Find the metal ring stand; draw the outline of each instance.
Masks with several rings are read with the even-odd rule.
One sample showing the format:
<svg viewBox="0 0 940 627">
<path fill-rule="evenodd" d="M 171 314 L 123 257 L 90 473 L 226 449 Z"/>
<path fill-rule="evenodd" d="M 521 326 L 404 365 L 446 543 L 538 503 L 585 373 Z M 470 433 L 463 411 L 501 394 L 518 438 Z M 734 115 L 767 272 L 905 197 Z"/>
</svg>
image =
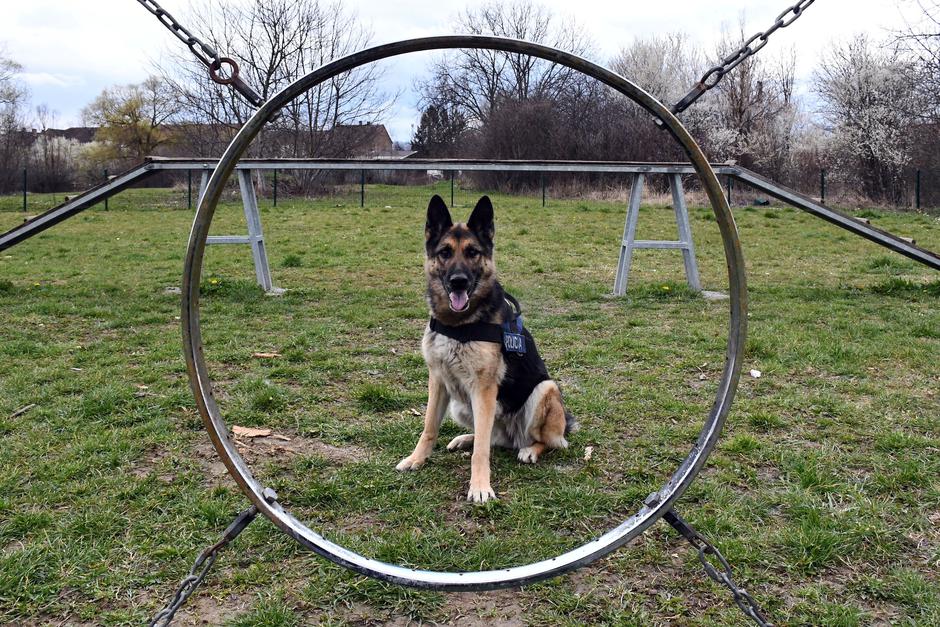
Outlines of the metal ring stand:
<svg viewBox="0 0 940 627">
<path fill-rule="evenodd" d="M 525 41 L 486 36 L 456 35 L 406 40 L 370 48 L 329 63 L 293 82 L 265 103 L 238 132 L 212 174 L 197 211 L 191 233 L 184 269 L 181 322 L 189 377 L 198 408 L 214 446 L 232 477 L 261 514 L 305 547 L 346 568 L 377 579 L 420 588 L 451 591 L 484 590 L 523 585 L 574 570 L 600 558 L 632 540 L 663 516 L 697 476 L 717 441 L 737 387 L 746 335 L 746 284 L 743 257 L 733 218 L 716 176 L 699 147 L 681 123 L 663 104 L 623 77 L 593 63 L 557 49 Z M 693 448 L 664 486 L 650 497 L 637 513 L 593 541 L 553 558 L 506 569 L 471 572 L 438 572 L 406 568 L 362 556 L 330 541 L 301 523 L 278 503 L 271 490 L 266 490 L 256 479 L 228 437 L 228 431 L 215 400 L 203 352 L 199 313 L 199 290 L 207 233 L 223 190 L 239 159 L 262 128 L 281 108 L 302 93 L 339 74 L 382 59 L 413 52 L 456 48 L 488 49 L 534 56 L 572 68 L 600 81 L 632 99 L 659 120 L 684 149 L 697 172 L 713 208 L 722 237 L 728 272 L 730 296 L 730 323 L 725 365 L 713 405 Z"/>
</svg>

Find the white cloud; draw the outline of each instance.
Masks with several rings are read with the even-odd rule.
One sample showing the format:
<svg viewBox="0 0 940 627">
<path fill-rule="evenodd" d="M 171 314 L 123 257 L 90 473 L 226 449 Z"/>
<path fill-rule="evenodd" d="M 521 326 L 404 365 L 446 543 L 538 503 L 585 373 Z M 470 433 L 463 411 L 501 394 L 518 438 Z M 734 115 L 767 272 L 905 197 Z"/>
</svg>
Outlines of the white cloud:
<svg viewBox="0 0 940 627">
<path fill-rule="evenodd" d="M 84 81 L 80 76 L 61 74 L 56 74 L 45 72 L 24 72 L 17 75 L 19 79 L 23 81 L 32 87 L 43 86 L 48 86 L 60 88 L 66 88 L 75 86 L 80 84 Z"/>
</svg>

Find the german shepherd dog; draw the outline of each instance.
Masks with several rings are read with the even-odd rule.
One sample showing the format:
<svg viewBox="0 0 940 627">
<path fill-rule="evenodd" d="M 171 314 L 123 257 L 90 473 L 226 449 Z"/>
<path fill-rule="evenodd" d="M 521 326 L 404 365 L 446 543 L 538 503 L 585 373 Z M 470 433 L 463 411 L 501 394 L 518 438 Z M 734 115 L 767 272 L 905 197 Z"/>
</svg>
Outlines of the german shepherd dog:
<svg viewBox="0 0 940 627">
<path fill-rule="evenodd" d="M 436 194 L 429 202 L 425 232 L 427 295 L 431 318 L 423 336 L 422 353 L 429 369 L 428 402 L 423 431 L 412 454 L 397 464 L 398 471 L 416 470 L 428 460 L 439 434 L 439 427 L 447 409 L 455 421 L 472 432 L 455 438 L 446 446 L 449 451 L 472 449 L 470 482 L 467 499 L 480 504 L 497 497 L 491 485 L 490 458 L 491 445 L 516 449 L 519 461 L 533 464 L 546 449 L 567 448 L 566 436 L 577 427 L 574 417 L 564 407 L 558 385 L 550 379 L 530 333 L 523 327 L 519 303 L 504 291 L 497 279 L 493 254 L 495 230 L 493 205 L 486 195 L 479 200 L 466 224 L 454 224 L 445 202 Z"/>
</svg>

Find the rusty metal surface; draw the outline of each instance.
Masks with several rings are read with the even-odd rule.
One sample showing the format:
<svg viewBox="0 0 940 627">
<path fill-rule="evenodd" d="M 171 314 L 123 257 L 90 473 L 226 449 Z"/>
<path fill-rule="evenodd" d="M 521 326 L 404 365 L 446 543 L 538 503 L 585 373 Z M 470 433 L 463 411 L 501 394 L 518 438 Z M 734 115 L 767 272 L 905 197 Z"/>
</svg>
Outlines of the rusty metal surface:
<svg viewBox="0 0 940 627">
<path fill-rule="evenodd" d="M 305 75 L 270 98 L 238 132 L 213 172 L 193 224 L 184 267 L 181 324 L 189 377 L 200 414 L 215 448 L 237 484 L 257 508 L 281 530 L 312 551 L 355 572 L 388 582 L 436 590 L 483 590 L 516 586 L 538 581 L 584 566 L 632 540 L 662 517 L 695 479 L 716 443 L 733 400 L 740 373 L 746 334 L 747 293 L 743 258 L 734 220 L 716 176 L 693 138 L 664 105 L 625 78 L 584 59 L 547 46 L 524 41 L 488 36 L 459 35 L 413 39 L 374 47 L 331 62 Z M 279 109 L 304 92 L 337 75 L 375 61 L 413 52 L 457 48 L 489 49 L 534 56 L 570 67 L 602 82 L 632 99 L 661 121 L 686 152 L 710 200 L 721 233 L 728 271 L 730 315 L 726 360 L 714 402 L 692 450 L 661 489 L 653 505 L 643 504 L 639 511 L 613 529 L 582 546 L 551 559 L 505 569 L 471 572 L 441 572 L 411 569 L 371 559 L 333 543 L 295 518 L 277 502 L 264 500 L 264 487 L 256 480 L 228 436 L 228 428 L 212 393 L 212 382 L 203 353 L 200 323 L 199 289 L 206 238 L 224 186 L 254 138 Z"/>
</svg>

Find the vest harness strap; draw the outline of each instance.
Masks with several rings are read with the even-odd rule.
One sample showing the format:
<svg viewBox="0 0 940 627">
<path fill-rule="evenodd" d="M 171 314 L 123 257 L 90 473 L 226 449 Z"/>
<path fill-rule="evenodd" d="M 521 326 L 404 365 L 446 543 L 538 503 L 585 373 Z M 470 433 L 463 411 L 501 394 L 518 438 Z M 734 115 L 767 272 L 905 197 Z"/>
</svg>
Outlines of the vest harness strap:
<svg viewBox="0 0 940 627">
<path fill-rule="evenodd" d="M 431 331 L 444 335 L 463 343 L 474 341 L 482 341 L 502 344 L 503 329 L 502 325 L 489 323 L 478 322 L 455 326 L 445 325 L 435 318 L 431 318 L 430 323 L 430 327 Z"/>
<path fill-rule="evenodd" d="M 429 324 L 431 332 L 439 333 L 462 343 L 474 341 L 484 341 L 503 345 L 503 352 L 525 353 L 525 342 L 523 336 L 523 323 L 520 304 L 511 296 L 506 294 L 506 302 L 512 311 L 512 320 L 500 324 L 477 322 L 454 326 L 447 325 L 432 317 Z"/>
</svg>

